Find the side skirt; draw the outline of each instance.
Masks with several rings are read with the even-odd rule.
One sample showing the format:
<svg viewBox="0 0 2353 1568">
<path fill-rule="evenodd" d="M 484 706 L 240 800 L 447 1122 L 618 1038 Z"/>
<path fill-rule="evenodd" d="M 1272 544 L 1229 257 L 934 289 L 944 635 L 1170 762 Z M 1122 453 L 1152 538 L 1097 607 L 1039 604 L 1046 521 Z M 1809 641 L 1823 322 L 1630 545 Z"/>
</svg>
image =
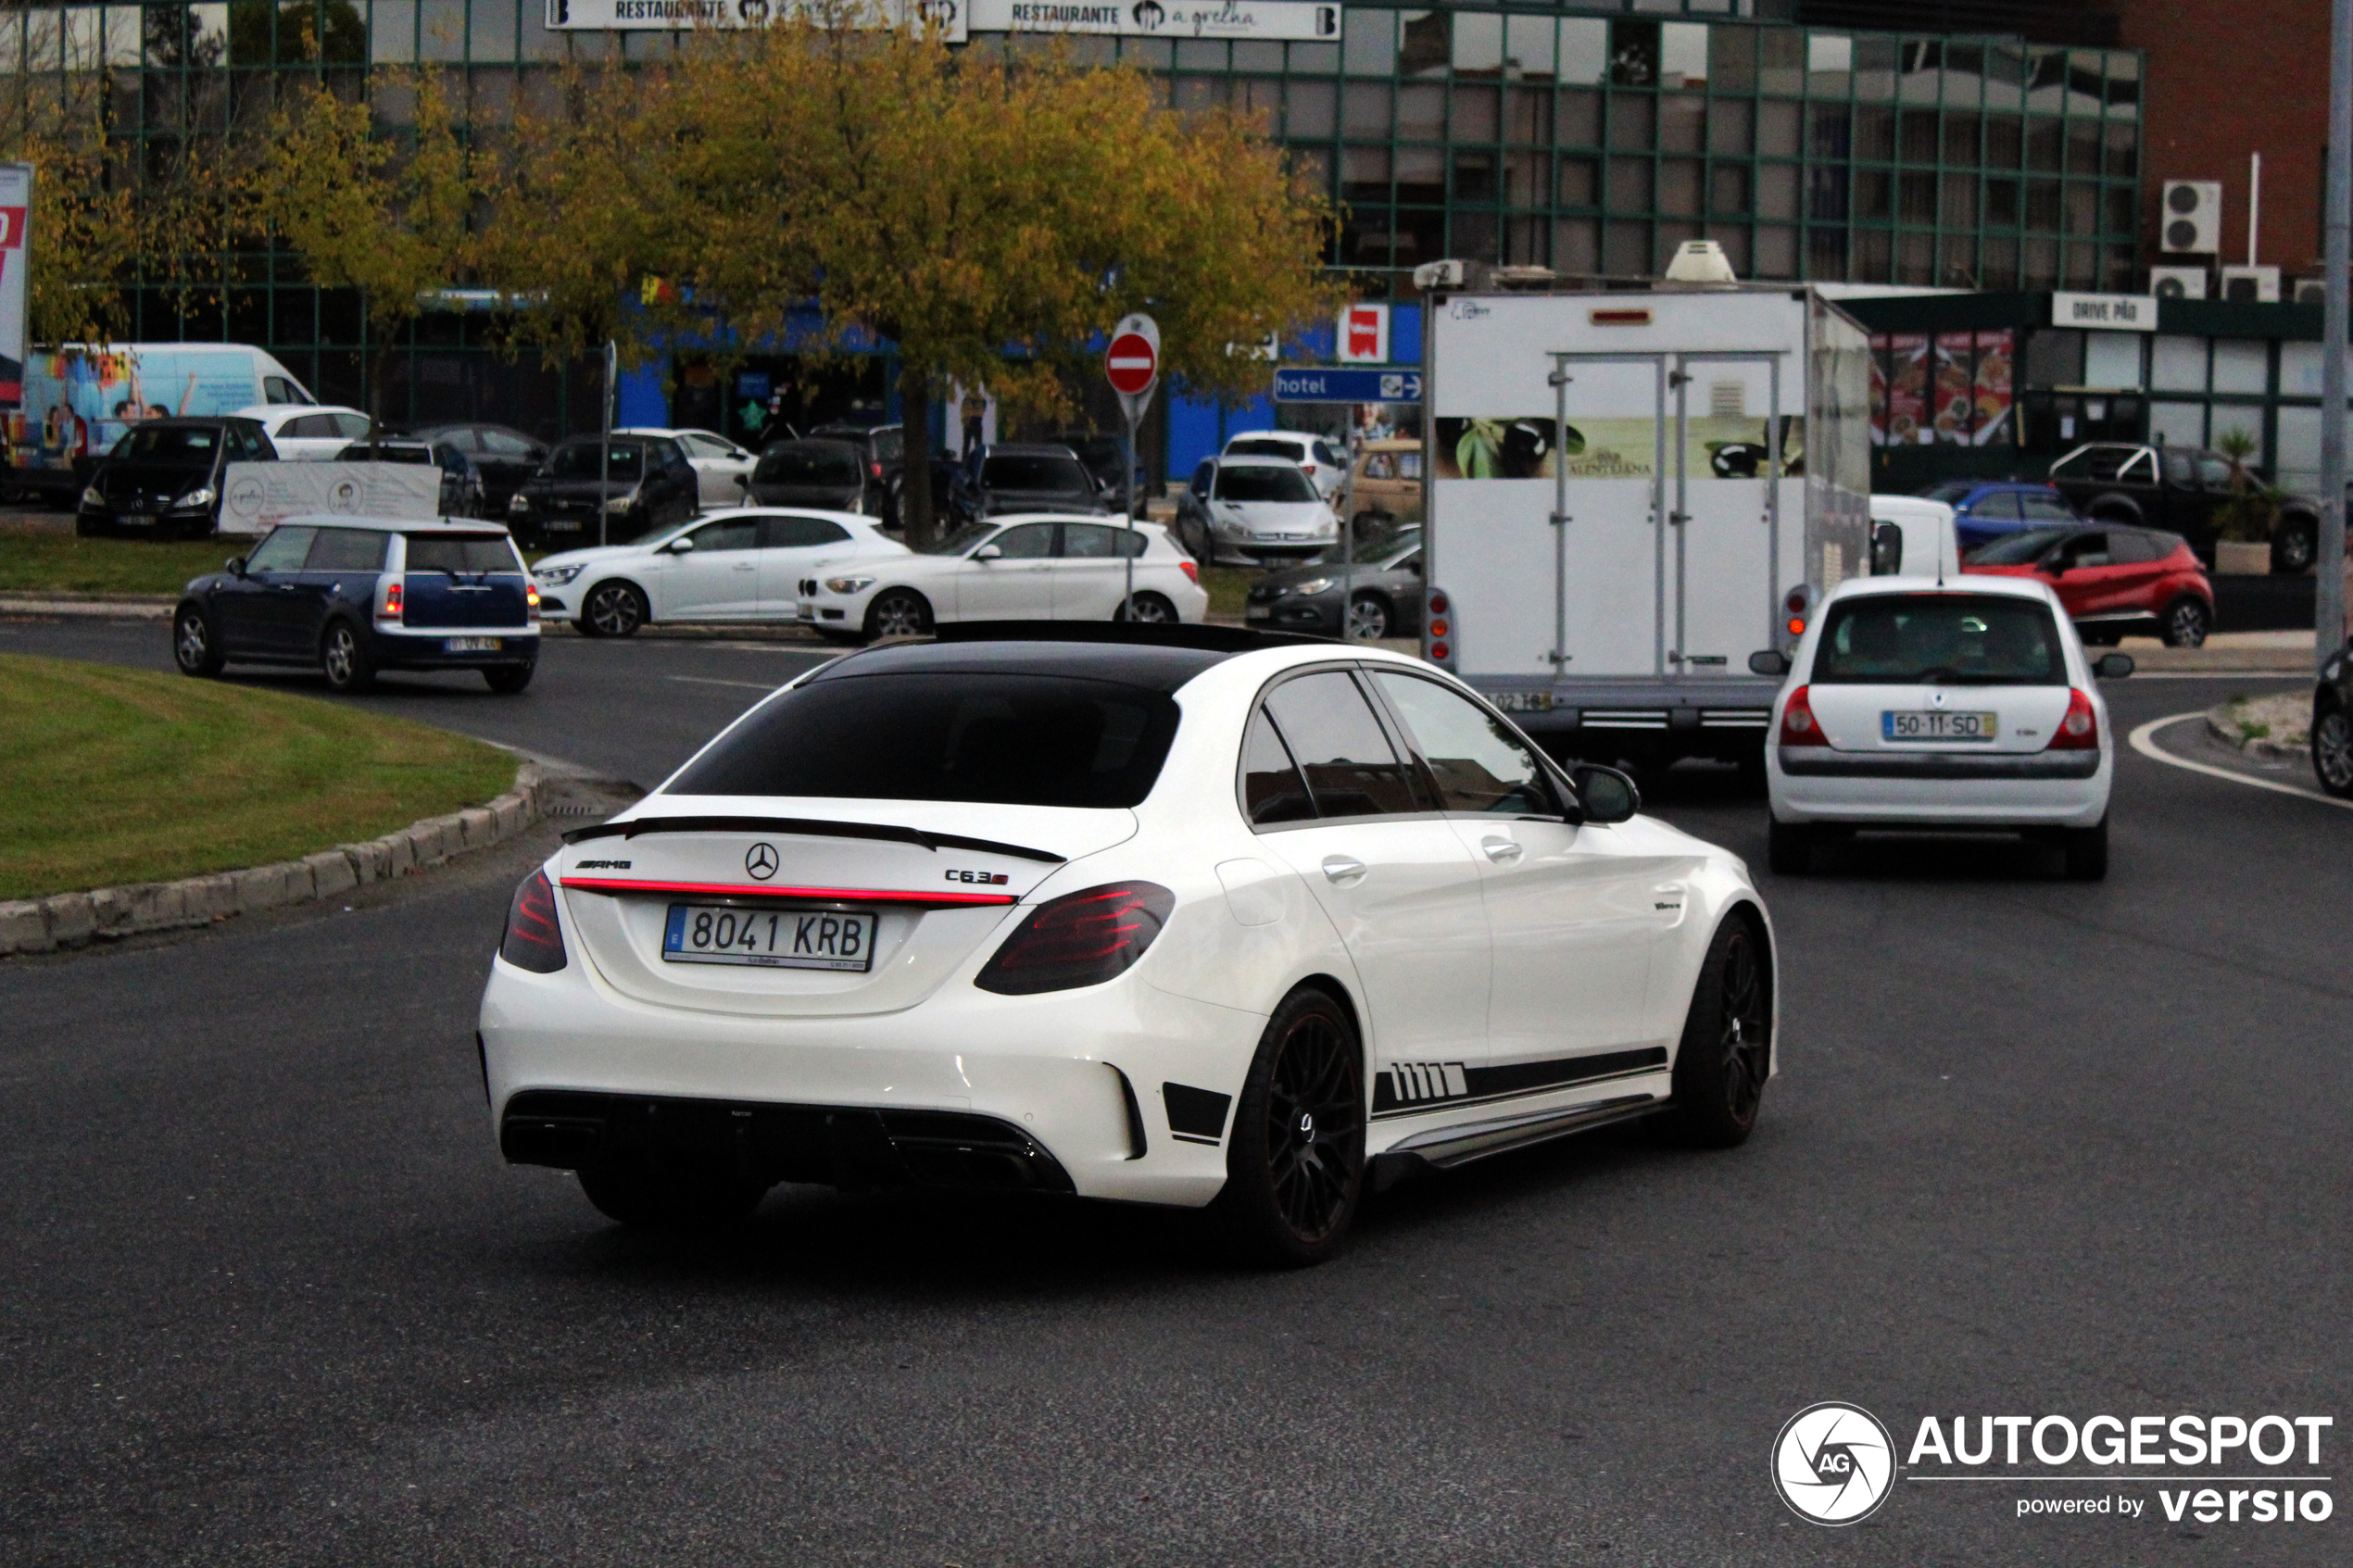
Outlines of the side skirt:
<svg viewBox="0 0 2353 1568">
<path fill-rule="evenodd" d="M 1369 1173 L 1375 1192 L 1385 1190 L 1416 1170 L 1450 1170 L 1490 1156 L 1649 1115 L 1666 1109 L 1671 1101 L 1664 1094 L 1637 1093 L 1557 1109 L 1438 1128 L 1412 1135 L 1371 1160 Z"/>
</svg>

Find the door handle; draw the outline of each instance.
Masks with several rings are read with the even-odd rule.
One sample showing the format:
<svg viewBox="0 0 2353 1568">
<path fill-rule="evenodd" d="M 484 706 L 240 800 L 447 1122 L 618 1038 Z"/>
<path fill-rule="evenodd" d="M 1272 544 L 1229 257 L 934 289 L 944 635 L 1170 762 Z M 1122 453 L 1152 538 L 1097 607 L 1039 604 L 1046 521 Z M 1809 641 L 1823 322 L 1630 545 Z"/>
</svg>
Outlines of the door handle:
<svg viewBox="0 0 2353 1568">
<path fill-rule="evenodd" d="M 1499 864 L 1507 864 L 1521 859 L 1524 847 L 1510 840 L 1495 837 L 1490 837 L 1483 840 L 1481 846 L 1482 850 L 1491 860 Z"/>
<path fill-rule="evenodd" d="M 1324 859 L 1321 868 L 1327 880 L 1339 886 L 1349 886 L 1363 879 L 1366 870 L 1365 863 L 1353 858 L 1342 855 L 1331 855 Z"/>
</svg>

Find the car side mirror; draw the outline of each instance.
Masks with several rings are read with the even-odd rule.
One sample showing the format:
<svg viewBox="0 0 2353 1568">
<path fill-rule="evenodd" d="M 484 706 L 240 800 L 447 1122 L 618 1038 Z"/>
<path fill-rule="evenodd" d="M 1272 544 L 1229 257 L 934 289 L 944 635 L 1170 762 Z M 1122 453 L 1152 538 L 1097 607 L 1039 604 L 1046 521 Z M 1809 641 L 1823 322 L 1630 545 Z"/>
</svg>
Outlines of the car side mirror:
<svg viewBox="0 0 2353 1568">
<path fill-rule="evenodd" d="M 2120 679 L 2129 677 L 2135 672 L 2136 662 L 2131 655 L 2120 652 L 2112 652 L 2101 656 L 2094 664 L 2094 673 L 2100 679 Z"/>
<path fill-rule="evenodd" d="M 229 558 L 224 564 L 225 570 L 239 579 L 245 578 L 247 571 L 247 558 L 242 555 Z"/>
<path fill-rule="evenodd" d="M 1631 778 L 1617 769 L 1596 764 L 1579 764 L 1570 771 L 1570 777 L 1581 807 L 1584 821 L 1589 824 L 1608 825 L 1628 821 L 1639 811 L 1640 804 L 1639 790 Z"/>
<path fill-rule="evenodd" d="M 681 536 L 663 546 L 664 552 L 675 555 L 690 554 L 695 550 L 696 546 L 692 537 Z"/>
<path fill-rule="evenodd" d="M 1792 667 L 1790 659 L 1781 652 L 1772 649 L 1753 651 L 1746 660 L 1750 672 L 1762 676 L 1782 676 L 1787 674 Z"/>
<path fill-rule="evenodd" d="M 993 561 L 1002 558 L 1002 551 L 998 546 L 991 544 L 981 546 L 975 554 L 973 558 L 979 561 Z"/>
</svg>

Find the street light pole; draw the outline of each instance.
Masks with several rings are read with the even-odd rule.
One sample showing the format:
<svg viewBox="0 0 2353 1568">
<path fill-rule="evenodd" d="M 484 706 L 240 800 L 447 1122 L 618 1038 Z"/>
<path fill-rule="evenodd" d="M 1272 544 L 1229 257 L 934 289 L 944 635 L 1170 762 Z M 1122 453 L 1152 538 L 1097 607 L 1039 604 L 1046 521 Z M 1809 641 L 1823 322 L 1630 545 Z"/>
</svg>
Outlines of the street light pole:
<svg viewBox="0 0 2353 1568">
<path fill-rule="evenodd" d="M 2324 254 L 2325 257 L 2321 521 L 2317 568 L 2316 665 L 2324 664 L 2346 641 L 2344 583 L 2347 468 L 2347 424 L 2348 318 L 2348 269 L 2353 267 L 2353 0 L 2332 0 L 2331 84 L 2326 173 Z"/>
</svg>

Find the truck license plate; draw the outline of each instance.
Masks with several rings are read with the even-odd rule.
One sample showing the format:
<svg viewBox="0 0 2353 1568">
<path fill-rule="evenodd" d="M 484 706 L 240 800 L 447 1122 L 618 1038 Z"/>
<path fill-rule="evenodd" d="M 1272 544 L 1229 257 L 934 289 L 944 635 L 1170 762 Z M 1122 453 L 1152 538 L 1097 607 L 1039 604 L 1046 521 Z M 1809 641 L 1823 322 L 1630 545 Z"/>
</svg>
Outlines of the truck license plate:
<svg viewBox="0 0 2353 1568">
<path fill-rule="evenodd" d="M 1491 699 L 1498 709 L 1506 712 L 1549 712 L 1554 707 L 1553 694 L 1545 691 L 1507 691 L 1491 694 Z"/>
<path fill-rule="evenodd" d="M 678 903 L 670 905 L 661 955 L 665 961 L 859 972 L 870 971 L 877 919 L 873 911 L 742 909 L 724 906 Z"/>
<path fill-rule="evenodd" d="M 1882 713 L 1882 738 L 1892 742 L 1991 742 L 1998 733 L 1998 715 L 1993 712 L 1904 711 L 1887 710 Z"/>
</svg>

